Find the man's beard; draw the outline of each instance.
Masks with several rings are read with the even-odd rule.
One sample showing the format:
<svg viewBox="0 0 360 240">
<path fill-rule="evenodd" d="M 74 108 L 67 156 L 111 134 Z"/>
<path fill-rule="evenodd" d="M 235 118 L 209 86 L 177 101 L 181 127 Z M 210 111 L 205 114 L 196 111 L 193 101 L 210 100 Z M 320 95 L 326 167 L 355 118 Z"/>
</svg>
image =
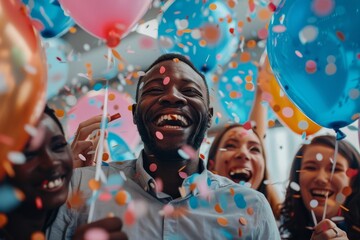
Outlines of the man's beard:
<svg viewBox="0 0 360 240">
<path fill-rule="evenodd" d="M 156 139 L 150 137 L 148 132 L 143 121 L 140 117 L 136 117 L 137 128 L 141 138 L 144 144 L 155 156 L 160 157 L 166 156 L 166 158 L 178 158 L 179 156 L 178 151 L 170 150 L 159 149 L 156 145 Z M 195 151 L 199 149 L 202 143 L 206 133 L 208 126 L 209 116 L 206 114 L 204 118 L 202 120 L 200 124 L 200 128 L 197 128 L 195 133 L 188 139 L 186 144 L 192 147 Z M 135 115 L 138 116 L 138 114 Z"/>
</svg>

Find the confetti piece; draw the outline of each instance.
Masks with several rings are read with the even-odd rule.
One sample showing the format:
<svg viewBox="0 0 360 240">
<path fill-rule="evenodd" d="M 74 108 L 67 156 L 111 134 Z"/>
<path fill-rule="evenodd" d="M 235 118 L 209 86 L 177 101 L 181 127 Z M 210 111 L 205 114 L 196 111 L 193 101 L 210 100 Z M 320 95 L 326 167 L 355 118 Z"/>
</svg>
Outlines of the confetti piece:
<svg viewBox="0 0 360 240">
<path fill-rule="evenodd" d="M 293 117 L 294 113 L 293 109 L 289 107 L 285 107 L 282 109 L 282 113 L 284 117 L 289 118 Z"/>
<path fill-rule="evenodd" d="M 221 217 L 217 218 L 217 220 L 218 224 L 224 227 L 228 225 L 228 221 L 227 218 L 223 217 Z"/>
<path fill-rule="evenodd" d="M 180 173 L 179 171 L 179 176 L 183 179 L 187 178 L 188 177 L 187 173 L 181 171 Z"/>
<path fill-rule="evenodd" d="M 7 136 L 2 134 L 0 134 L 0 143 L 10 146 L 11 146 L 15 143 L 14 142 L 13 138 Z"/>
<path fill-rule="evenodd" d="M 347 186 L 343 188 L 342 193 L 344 196 L 349 197 L 347 196 L 351 195 L 352 191 L 352 188 L 348 186 Z"/>
<path fill-rule="evenodd" d="M 317 161 L 322 161 L 323 159 L 323 155 L 321 153 L 317 153 L 315 157 Z"/>
<path fill-rule="evenodd" d="M 60 118 L 64 117 L 65 113 L 64 110 L 60 109 L 56 109 L 55 111 L 55 115 L 59 118 Z"/>
<path fill-rule="evenodd" d="M 125 224 L 130 226 L 134 224 L 136 221 L 135 215 L 130 211 L 127 210 L 124 215 L 124 222 Z"/>
<path fill-rule="evenodd" d="M 219 203 L 217 203 L 214 208 L 217 213 L 223 213 L 223 209 L 221 207 Z"/>
<path fill-rule="evenodd" d="M 296 49 L 295 53 L 299 58 L 303 58 L 303 56 L 301 52 L 297 50 Z"/>
<path fill-rule="evenodd" d="M 35 202 L 37 209 L 42 209 L 43 207 L 42 199 L 40 197 L 36 197 L 35 200 Z"/>
<path fill-rule="evenodd" d="M 333 0 L 314 0 L 312 4 L 312 9 L 314 13 L 318 16 L 323 17 L 328 15 L 333 11 L 334 7 L 335 4 Z"/>
<path fill-rule="evenodd" d="M 304 44 L 315 41 L 318 36 L 318 28 L 312 25 L 307 25 L 309 26 L 305 26 L 299 33 L 299 38 L 302 44 Z"/>
<path fill-rule="evenodd" d="M 8 220 L 8 219 L 6 215 L 2 213 L 0 213 L 0 230 L 2 228 L 7 224 Z"/>
<path fill-rule="evenodd" d="M 10 162 L 12 162 L 14 164 L 24 164 L 26 162 L 26 158 L 24 154 L 21 152 L 9 152 L 7 156 Z"/>
<path fill-rule="evenodd" d="M 247 208 L 247 212 L 251 217 L 254 213 L 254 209 L 252 207 L 248 207 L 250 208 Z"/>
<path fill-rule="evenodd" d="M 152 163 L 149 165 L 149 169 L 151 172 L 155 172 L 157 169 L 157 164 L 153 163 Z"/>
<path fill-rule="evenodd" d="M 357 169 L 349 168 L 346 170 L 346 175 L 351 178 L 356 176 L 357 175 L 359 171 Z"/>
<path fill-rule="evenodd" d="M 246 226 L 247 225 L 247 221 L 244 217 L 240 217 L 239 219 L 239 223 L 242 225 Z"/>
<path fill-rule="evenodd" d="M 78 154 L 79 159 L 83 161 L 87 161 L 86 160 L 85 156 L 80 153 L 81 154 Z"/>
<path fill-rule="evenodd" d="M 128 202 L 129 198 L 128 200 L 129 196 L 128 193 L 126 191 L 122 190 L 123 191 L 120 191 L 116 194 L 114 198 L 117 204 L 122 205 L 124 205 Z"/>
<path fill-rule="evenodd" d="M 103 153 L 102 158 L 103 161 L 105 161 L 109 160 L 109 154 L 107 153 Z"/>
<path fill-rule="evenodd" d="M 108 240 L 109 238 L 109 233 L 103 229 L 101 228 L 95 227 L 87 230 L 86 231 L 84 234 L 84 240 Z"/>
<path fill-rule="evenodd" d="M 314 199 L 312 199 L 309 204 L 310 204 L 310 207 L 315 208 L 318 206 L 318 201 Z"/>
<path fill-rule="evenodd" d="M 169 204 L 167 204 L 163 207 L 162 211 L 162 215 L 167 216 L 165 217 L 170 216 L 174 213 L 174 209 L 175 210 L 173 205 Z"/>
<path fill-rule="evenodd" d="M 162 133 L 158 131 L 157 130 L 155 134 L 156 136 L 159 140 L 163 140 L 163 138 L 164 138 Z"/>
<path fill-rule="evenodd" d="M 290 188 L 294 190 L 295 191 L 300 191 L 300 187 L 299 184 L 298 184 L 295 182 L 291 182 L 290 184 Z"/>
<path fill-rule="evenodd" d="M 217 9 L 217 5 L 215 3 L 211 3 L 209 6 L 209 9 L 214 11 L 215 10 Z"/>
<path fill-rule="evenodd" d="M 44 233 L 40 231 L 35 231 L 37 232 L 32 233 L 31 238 L 31 240 L 46 240 Z"/>
<path fill-rule="evenodd" d="M 93 179 L 89 180 L 88 184 L 89 188 L 93 191 L 100 189 L 101 185 L 100 181 L 94 180 L 96 179 Z"/>
<path fill-rule="evenodd" d="M 170 81 L 170 77 L 166 76 L 168 77 L 165 77 L 163 81 L 163 85 L 167 85 Z"/>
<path fill-rule="evenodd" d="M 243 195 L 238 193 L 239 194 L 235 194 L 234 199 L 235 203 L 237 207 L 242 209 L 246 208 L 246 204 L 247 205 Z"/>
<path fill-rule="evenodd" d="M 159 74 L 164 74 L 166 70 L 167 69 L 163 66 L 161 66 L 159 72 L 161 73 Z"/>
<path fill-rule="evenodd" d="M 286 31 L 286 27 L 283 25 L 276 25 L 272 27 L 272 31 L 276 33 L 281 33 Z"/>
<path fill-rule="evenodd" d="M 248 52 L 242 52 L 240 55 L 240 61 L 243 62 L 247 62 L 251 60 L 251 54 Z"/>
<path fill-rule="evenodd" d="M 316 72 L 317 70 L 317 66 L 316 62 L 312 60 L 308 60 L 306 63 L 306 72 L 310 73 L 311 74 Z"/>
<path fill-rule="evenodd" d="M 111 122 L 121 117 L 121 114 L 120 113 L 116 113 L 110 116 L 110 121 L 108 122 Z"/>
</svg>

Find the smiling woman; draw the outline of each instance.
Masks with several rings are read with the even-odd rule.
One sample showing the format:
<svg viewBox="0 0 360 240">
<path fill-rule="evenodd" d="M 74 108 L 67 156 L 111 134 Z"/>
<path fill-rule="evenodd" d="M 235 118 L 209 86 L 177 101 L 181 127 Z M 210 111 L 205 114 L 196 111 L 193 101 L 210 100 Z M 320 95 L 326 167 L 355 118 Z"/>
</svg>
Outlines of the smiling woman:
<svg viewBox="0 0 360 240">
<path fill-rule="evenodd" d="M 36 128 L 36 135 L 32 137 L 24 148 L 23 153 L 26 159 L 24 163 L 12 165 L 15 173 L 13 177 L 9 177 L 6 181 L 20 191 L 25 198 L 16 209 L 7 214 L 7 223 L 4 228 L 0 230 L 0 239 L 31 239 L 35 234 L 44 236 L 44 232 L 49 225 L 53 221 L 59 207 L 67 200 L 68 188 L 72 172 L 72 155 L 71 150 L 66 141 L 62 127 L 53 110 L 47 107 L 46 108 Z"/>
<path fill-rule="evenodd" d="M 337 237 L 345 237 L 343 239 L 360 239 L 360 191 L 360 155 L 354 147 L 348 142 L 344 140 L 338 142 L 338 151 L 333 174 L 331 174 L 334 162 L 335 142 L 335 137 L 323 135 L 313 138 L 310 144 L 301 146 L 294 159 L 290 173 L 289 185 L 286 192 L 286 198 L 281 211 L 283 221 L 280 230 L 282 234 L 288 236 L 284 239 L 319 239 L 331 239 Z M 314 227 L 313 232 L 308 229 Z M 327 220 L 320 221 L 325 218 Z"/>
</svg>

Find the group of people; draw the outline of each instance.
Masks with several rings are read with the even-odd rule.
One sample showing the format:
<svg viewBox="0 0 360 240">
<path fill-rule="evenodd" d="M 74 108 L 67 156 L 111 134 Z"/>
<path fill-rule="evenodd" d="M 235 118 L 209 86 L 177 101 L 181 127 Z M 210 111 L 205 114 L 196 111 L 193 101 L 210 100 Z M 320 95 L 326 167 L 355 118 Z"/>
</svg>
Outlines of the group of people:
<svg viewBox="0 0 360 240">
<path fill-rule="evenodd" d="M 61 124 L 50 109 L 46 108 L 38 126 L 38 137 L 30 139 L 23 151 L 27 161 L 23 164 L 13 164 L 14 174 L 3 181 L 21 190 L 25 198 L 18 207 L 7 214 L 7 223 L 0 230 L 0 239 L 30 239 L 34 233 L 45 234 L 48 239 L 91 239 L 90 234 L 105 234 L 108 239 L 270 239 L 360 239 L 360 155 L 352 145 L 344 140 L 337 142 L 338 155 L 334 158 L 336 139 L 331 136 L 314 137 L 310 144 L 303 145 L 294 158 L 284 203 L 281 203 L 271 184 L 265 185 L 264 181 L 270 178 L 266 168 L 266 159 L 263 141 L 265 134 L 261 121 L 256 121 L 256 128 L 235 124 L 226 127 L 214 140 L 209 153 L 207 164 L 199 157 L 199 148 L 211 123 L 213 112 L 210 104 L 209 91 L 204 75 L 196 69 L 188 59 L 178 54 L 165 54 L 156 60 L 139 80 L 136 91 L 136 104 L 132 106 L 133 120 L 145 145 L 136 161 L 115 162 L 101 168 L 107 179 L 118 179 L 109 186 L 103 182 L 94 196 L 89 184 L 94 178 L 96 169 L 93 165 L 88 151 L 96 146 L 86 138 L 94 130 L 99 128 L 101 118 L 97 116 L 81 124 L 71 147 L 67 144 Z M 94 222 L 87 223 L 92 200 L 96 203 L 92 211 Z M 65 199 L 73 199 L 77 197 L 85 200 L 78 205 Z M 79 154 L 86 157 L 86 161 L 75 161 Z M 183 148 L 192 149 L 192 154 L 184 155 Z M 165 84 L 164 77 L 169 77 L 170 81 Z M 74 160 L 77 168 L 72 170 Z M 100 197 L 101 193 L 110 197 Z"/>
</svg>

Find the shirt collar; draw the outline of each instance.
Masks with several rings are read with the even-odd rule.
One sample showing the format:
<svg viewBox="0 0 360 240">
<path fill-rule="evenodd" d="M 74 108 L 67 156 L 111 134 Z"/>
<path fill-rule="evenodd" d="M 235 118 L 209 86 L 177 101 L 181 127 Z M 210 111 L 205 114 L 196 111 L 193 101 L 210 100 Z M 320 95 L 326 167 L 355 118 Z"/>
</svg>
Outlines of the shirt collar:
<svg viewBox="0 0 360 240">
<path fill-rule="evenodd" d="M 194 195 L 204 194 L 208 188 L 210 184 L 208 178 L 208 172 L 205 168 L 203 160 L 200 159 L 199 173 L 195 173 L 185 178 L 180 189 L 180 192 L 183 199 L 192 194 Z M 143 150 L 139 156 L 136 162 L 136 172 L 139 185 L 146 191 L 159 199 L 170 198 L 172 197 L 167 194 L 162 192 L 156 192 L 156 183 L 154 179 L 150 176 L 143 166 Z"/>
</svg>

